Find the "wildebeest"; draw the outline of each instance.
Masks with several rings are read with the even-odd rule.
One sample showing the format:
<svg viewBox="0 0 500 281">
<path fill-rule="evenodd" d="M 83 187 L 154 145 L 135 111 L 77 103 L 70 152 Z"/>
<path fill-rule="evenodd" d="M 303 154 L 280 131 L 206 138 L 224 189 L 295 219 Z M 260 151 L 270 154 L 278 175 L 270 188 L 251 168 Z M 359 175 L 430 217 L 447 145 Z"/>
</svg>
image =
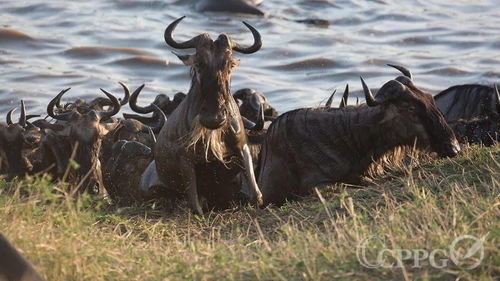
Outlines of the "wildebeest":
<svg viewBox="0 0 500 281">
<path fill-rule="evenodd" d="M 195 7 L 199 11 L 203 12 L 207 11 L 216 12 L 226 12 L 241 13 L 259 15 L 264 15 L 264 13 L 255 6 L 257 6 L 262 3 L 263 0 L 199 0 Z"/>
<path fill-rule="evenodd" d="M 437 152 L 441 156 L 455 156 L 460 149 L 454 134 L 437 108 L 431 95 L 425 93 L 416 87 L 410 77 L 402 76 L 383 84 L 375 98 L 361 77 L 367 105 L 353 106 L 337 109 L 311 108 L 297 109 L 281 115 L 270 127 L 262 150 L 258 182 L 262 192 L 265 204 L 281 204 L 287 199 L 309 194 L 313 187 L 338 182 L 356 182 L 368 169 L 372 163 L 397 147 L 414 145 Z"/>
<path fill-rule="evenodd" d="M 21 176 L 31 171 L 33 167 L 31 162 L 28 158 L 29 154 L 39 147 L 40 140 L 42 135 L 40 129 L 28 122 L 24 101 L 21 101 L 21 108 L 20 117 L 18 123 L 14 123 L 12 120 L 12 114 L 15 109 L 11 110 L 7 115 L 7 125 L 0 125 L 0 158 L 2 158 L 2 173 L 6 173 L 7 178 L 12 178 L 17 176 Z"/>
<path fill-rule="evenodd" d="M 120 109 L 121 105 L 118 99 L 107 92 L 103 91 L 112 103 L 111 110 L 107 111 L 91 110 L 81 113 L 77 110 L 61 113 L 55 113 L 54 108 L 57 102 L 68 89 L 62 91 L 51 101 L 47 107 L 47 112 L 49 116 L 60 121 L 64 124 L 63 129 L 59 131 L 50 131 L 42 138 L 42 148 L 44 152 L 43 158 L 46 163 L 55 163 L 55 172 L 57 177 L 62 177 L 69 171 L 67 180 L 76 184 L 80 184 L 79 191 L 88 191 L 92 193 L 104 192 L 99 156 L 103 136 L 109 132 L 109 126 L 115 125 L 102 123 L 118 113 Z M 69 166 L 72 156 L 74 156 L 74 161 L 78 164 L 77 168 Z"/>
<path fill-rule="evenodd" d="M 132 141 L 137 141 L 153 149 L 155 135 L 159 133 L 166 121 L 166 117 L 163 111 L 154 103 L 150 106 L 153 112 L 153 117 L 144 117 L 146 124 L 135 119 L 126 119 L 124 120 L 120 119 L 116 120 L 113 124 L 108 126 L 108 132 L 103 139 L 102 147 L 100 155 L 101 163 L 105 164 L 111 155 L 111 149 L 114 143 L 121 140 Z M 131 100 L 132 103 L 133 96 L 139 93 L 145 85 L 141 85 L 132 95 Z M 153 134 L 150 133 L 151 130 Z"/>
<path fill-rule="evenodd" d="M 259 93 L 252 89 L 246 88 L 237 91 L 232 95 L 238 103 L 239 101 L 239 109 L 242 116 L 255 123 L 259 120 L 260 116 L 260 112 L 261 106 L 263 109 L 263 113 L 266 120 L 274 120 L 278 116 L 278 112 L 270 105 L 265 96 L 261 93 Z"/>
<path fill-rule="evenodd" d="M 232 56 L 232 51 L 248 54 L 256 52 L 262 47 L 261 36 L 255 28 L 244 22 L 254 36 L 254 44 L 249 47 L 242 47 L 223 33 L 214 42 L 208 34 L 202 34 L 184 42 L 177 42 L 172 37 L 172 33 L 177 25 L 185 17 L 181 17 L 170 24 L 165 31 L 165 40 L 168 45 L 176 49 L 197 49 L 194 55 L 177 55 L 184 63 L 192 68 L 192 80 L 189 92 L 177 109 L 171 114 L 159 135 L 154 154 L 158 175 L 167 188 L 187 194 L 190 206 L 196 213 L 203 214 L 202 206 L 199 199 L 199 195 L 206 199 L 207 208 L 226 208 L 239 192 L 241 187 L 237 179 L 238 174 L 244 170 L 252 195 L 257 203 L 261 203 L 262 198 L 255 180 L 252 161 L 242 120 L 238 107 L 230 92 L 230 79 L 232 71 L 238 63 Z"/>
<path fill-rule="evenodd" d="M 496 85 L 492 87 L 481 85 L 459 85 L 448 88 L 435 96 L 436 103 L 438 107 L 443 113 L 446 119 L 454 131 L 459 141 L 463 143 L 481 143 L 487 146 L 491 145 L 498 141 L 500 136 L 500 94 Z"/>
<path fill-rule="evenodd" d="M 500 106 L 498 103 L 498 93 L 497 88 L 483 85 L 471 84 L 461 85 L 453 86 L 441 92 L 434 96 L 435 101 L 437 106 L 441 111 L 447 121 L 453 121 L 461 119 L 466 120 L 482 116 L 486 116 L 486 110 L 495 111 L 500 110 Z"/>
</svg>

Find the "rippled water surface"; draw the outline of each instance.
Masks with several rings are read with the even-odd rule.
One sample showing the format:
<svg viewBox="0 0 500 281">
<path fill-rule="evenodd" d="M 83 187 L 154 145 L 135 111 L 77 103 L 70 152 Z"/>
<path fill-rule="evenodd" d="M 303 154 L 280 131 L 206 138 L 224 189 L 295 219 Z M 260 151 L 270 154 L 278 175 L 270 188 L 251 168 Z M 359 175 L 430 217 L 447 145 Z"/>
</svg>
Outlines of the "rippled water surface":
<svg viewBox="0 0 500 281">
<path fill-rule="evenodd" d="M 386 62 L 408 66 L 413 71 L 417 85 L 433 93 L 455 84 L 474 83 L 491 84 L 500 80 L 500 18 L 498 12 L 499 0 L 452 1 L 422 0 L 264 0 L 261 8 L 268 15 L 259 17 L 214 13 L 197 13 L 193 8 L 195 1 L 152 0 L 93 0 L 81 1 L 41 0 L 22 1 L 2 0 L 0 4 L 0 111 L 2 120 L 6 111 L 17 105 L 21 98 L 25 98 L 30 113 L 42 113 L 50 99 L 64 88 L 72 87 L 66 98 L 100 96 L 100 87 L 120 93 L 119 81 L 127 82 L 131 89 L 146 83 L 140 103 L 144 104 L 152 100 L 157 93 L 172 95 L 178 91 L 188 91 L 190 81 L 188 68 L 180 63 L 163 40 L 164 29 L 171 21 L 183 15 L 188 16 L 177 28 L 175 38 L 182 40 L 206 31 L 214 38 L 223 31 L 243 44 L 252 43 L 251 35 L 240 21 L 246 20 L 260 31 L 265 41 L 262 51 L 250 55 L 234 54 L 241 62 L 233 74 L 232 91 L 248 86 L 264 93 L 280 111 L 307 106 L 315 106 L 326 99 L 334 88 L 342 89 L 349 82 L 354 95 L 360 95 L 359 75 L 363 76 L 370 87 L 377 88 L 397 74 L 395 70 L 385 66 Z M 293 22 L 307 18 L 321 18 L 329 21 L 329 26 L 317 26 Z"/>
</svg>

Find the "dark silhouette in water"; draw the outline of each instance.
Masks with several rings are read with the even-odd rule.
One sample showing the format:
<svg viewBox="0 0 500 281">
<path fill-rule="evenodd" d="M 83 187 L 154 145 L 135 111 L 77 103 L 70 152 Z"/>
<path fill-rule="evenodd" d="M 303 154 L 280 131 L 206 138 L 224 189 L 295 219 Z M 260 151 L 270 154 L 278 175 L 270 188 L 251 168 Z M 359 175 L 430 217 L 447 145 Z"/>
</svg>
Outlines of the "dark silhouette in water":
<svg viewBox="0 0 500 281">
<path fill-rule="evenodd" d="M 264 15 L 264 13 L 256 7 L 258 5 L 262 3 L 262 0 L 200 0 L 195 7 L 197 11 L 204 12 L 208 11 L 213 12 L 229 12 L 249 14 L 260 15 Z"/>
</svg>

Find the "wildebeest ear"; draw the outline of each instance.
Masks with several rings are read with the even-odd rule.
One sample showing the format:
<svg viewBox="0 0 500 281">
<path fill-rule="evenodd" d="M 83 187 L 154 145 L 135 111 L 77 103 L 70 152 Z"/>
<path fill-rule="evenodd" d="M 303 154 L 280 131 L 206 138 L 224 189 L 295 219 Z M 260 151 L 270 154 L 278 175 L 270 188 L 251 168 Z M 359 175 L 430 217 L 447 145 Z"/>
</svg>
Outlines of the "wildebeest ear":
<svg viewBox="0 0 500 281">
<path fill-rule="evenodd" d="M 194 55 L 181 55 L 174 52 L 171 52 L 175 55 L 182 61 L 185 65 L 190 66 L 194 65 Z"/>
</svg>

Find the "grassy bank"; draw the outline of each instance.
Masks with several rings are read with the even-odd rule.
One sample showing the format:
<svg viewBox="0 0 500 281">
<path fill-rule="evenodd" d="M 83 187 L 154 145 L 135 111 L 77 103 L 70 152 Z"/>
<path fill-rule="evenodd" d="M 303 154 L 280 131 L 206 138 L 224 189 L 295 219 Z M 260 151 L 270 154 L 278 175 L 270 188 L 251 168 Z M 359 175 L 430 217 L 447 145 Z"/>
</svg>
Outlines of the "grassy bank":
<svg viewBox="0 0 500 281">
<path fill-rule="evenodd" d="M 246 206 L 240 206 L 225 212 L 209 213 L 204 218 L 193 216 L 184 205 L 176 208 L 167 205 L 155 204 L 131 208 L 118 208 L 104 201 L 85 196 L 75 201 L 70 199 L 62 192 L 51 192 L 55 187 L 43 179 L 30 179 L 10 184 L 0 183 L 0 229 L 25 255 L 47 280 L 330 280 L 457 280 L 493 280 L 500 274 L 500 257 L 498 247 L 500 240 L 500 145 L 492 148 L 468 148 L 457 158 L 424 163 L 413 168 L 399 169 L 363 188 L 333 186 L 303 200 L 276 207 L 259 210 Z M 450 261 L 442 268 L 435 267 L 428 259 L 423 259 L 415 266 L 416 259 L 403 259 L 399 267 L 386 267 L 367 268 L 359 263 L 360 243 L 367 242 L 365 257 L 372 265 L 377 259 L 377 253 L 385 248 L 396 249 L 448 249 L 456 237 L 465 234 L 483 238 L 484 258 L 476 269 L 466 269 L 479 259 L 477 254 L 456 265 Z M 388 255 L 385 265 L 398 263 L 398 255 Z M 446 253 L 440 252 L 436 255 L 438 265 L 443 265 Z"/>
</svg>

